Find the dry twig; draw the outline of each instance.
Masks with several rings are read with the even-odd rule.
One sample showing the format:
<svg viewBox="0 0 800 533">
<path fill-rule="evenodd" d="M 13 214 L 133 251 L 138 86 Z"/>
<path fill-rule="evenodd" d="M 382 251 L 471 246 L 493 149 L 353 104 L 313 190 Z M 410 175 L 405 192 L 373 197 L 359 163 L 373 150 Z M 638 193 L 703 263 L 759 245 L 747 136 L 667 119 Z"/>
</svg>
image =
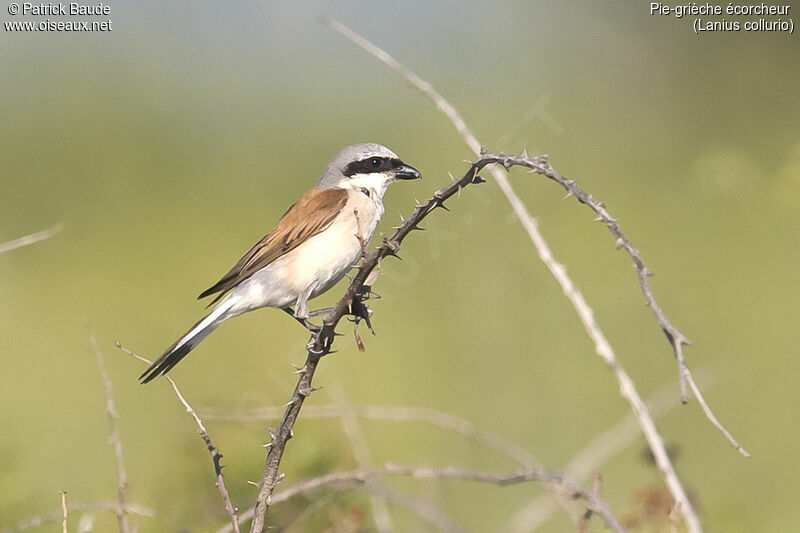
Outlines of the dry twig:
<svg viewBox="0 0 800 533">
<path fill-rule="evenodd" d="M 110 433 L 109 440 L 113 447 L 116 460 L 118 479 L 118 485 L 117 489 L 119 506 L 115 509 L 121 533 L 128 533 L 129 529 L 126 506 L 126 496 L 128 480 L 123 460 L 122 445 L 117 426 L 119 416 L 116 410 L 113 398 L 113 385 L 107 373 L 102 353 L 94 333 L 90 331 L 90 339 L 96 353 L 98 369 L 105 386 L 106 406 Z"/>
<path fill-rule="evenodd" d="M 50 228 L 9 241 L 0 244 L 0 253 L 7 252 L 22 247 L 30 245 L 49 238 L 60 232 L 63 228 L 63 223 L 59 222 Z"/>
<path fill-rule="evenodd" d="M 233 531 L 239 533 L 239 527 L 238 508 L 234 507 L 231 501 L 224 479 L 221 462 L 222 456 L 213 444 L 201 419 L 195 410 L 186 400 L 181 393 L 175 381 L 170 376 L 165 375 L 173 390 L 181 403 L 194 420 L 198 428 L 198 432 L 203 440 L 211 456 L 216 476 L 217 476 L 216 485 L 224 502 L 225 508 L 230 517 Z M 151 366 L 152 361 L 137 354 L 131 350 L 123 346 L 120 341 L 116 341 L 116 346 L 125 353 Z"/>
</svg>

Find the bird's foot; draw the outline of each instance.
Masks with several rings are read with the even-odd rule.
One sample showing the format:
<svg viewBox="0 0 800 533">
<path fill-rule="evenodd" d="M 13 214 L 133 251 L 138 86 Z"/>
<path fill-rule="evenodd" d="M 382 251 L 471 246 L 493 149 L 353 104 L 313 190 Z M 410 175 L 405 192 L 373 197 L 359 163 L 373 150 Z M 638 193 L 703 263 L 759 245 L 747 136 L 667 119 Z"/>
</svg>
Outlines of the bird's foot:
<svg viewBox="0 0 800 533">
<path fill-rule="evenodd" d="M 327 307 L 329 308 L 324 308 L 312 311 L 309 312 L 309 317 L 315 317 L 323 315 L 333 311 L 335 309 L 332 307 Z"/>
<path fill-rule="evenodd" d="M 308 320 L 308 317 L 301 317 L 297 316 L 293 309 L 289 308 L 284 308 L 283 310 L 309 331 L 313 334 L 319 333 L 323 327 L 318 325 L 314 324 Z M 309 316 L 313 316 L 310 313 Z"/>
</svg>

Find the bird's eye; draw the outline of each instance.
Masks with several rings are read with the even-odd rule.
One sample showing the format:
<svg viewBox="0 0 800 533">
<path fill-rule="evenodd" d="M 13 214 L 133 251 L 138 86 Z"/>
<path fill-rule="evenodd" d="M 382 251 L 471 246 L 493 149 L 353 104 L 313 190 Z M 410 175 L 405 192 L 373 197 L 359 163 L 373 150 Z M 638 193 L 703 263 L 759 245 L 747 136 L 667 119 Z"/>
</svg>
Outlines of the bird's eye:
<svg viewBox="0 0 800 533">
<path fill-rule="evenodd" d="M 381 160 L 378 158 L 372 158 L 370 161 L 370 163 L 372 167 L 377 169 L 379 166 L 380 168 Z"/>
</svg>

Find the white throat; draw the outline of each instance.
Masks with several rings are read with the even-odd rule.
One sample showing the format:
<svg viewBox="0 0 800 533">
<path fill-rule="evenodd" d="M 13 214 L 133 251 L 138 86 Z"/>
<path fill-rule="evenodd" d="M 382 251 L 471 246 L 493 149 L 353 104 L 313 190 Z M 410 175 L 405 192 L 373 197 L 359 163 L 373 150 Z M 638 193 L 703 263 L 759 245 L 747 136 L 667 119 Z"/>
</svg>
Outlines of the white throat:
<svg viewBox="0 0 800 533">
<path fill-rule="evenodd" d="M 366 194 L 377 203 L 382 203 L 382 199 L 387 189 L 395 180 L 394 175 L 383 173 L 372 173 L 368 174 L 356 174 L 350 177 L 344 177 L 337 183 L 337 187 L 344 189 L 349 189 L 358 191 L 360 190 Z"/>
</svg>

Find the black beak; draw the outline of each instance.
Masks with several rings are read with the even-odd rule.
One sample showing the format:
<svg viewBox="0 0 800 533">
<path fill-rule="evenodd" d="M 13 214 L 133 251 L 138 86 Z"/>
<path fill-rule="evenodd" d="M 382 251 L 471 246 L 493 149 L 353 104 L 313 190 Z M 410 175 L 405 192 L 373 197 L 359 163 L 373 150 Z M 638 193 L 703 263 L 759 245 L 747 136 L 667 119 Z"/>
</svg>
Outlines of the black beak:
<svg viewBox="0 0 800 533">
<path fill-rule="evenodd" d="M 417 179 L 421 179 L 421 173 L 416 169 L 408 165 L 404 164 L 400 166 L 393 169 L 394 174 L 397 179 L 410 180 Z"/>
</svg>

